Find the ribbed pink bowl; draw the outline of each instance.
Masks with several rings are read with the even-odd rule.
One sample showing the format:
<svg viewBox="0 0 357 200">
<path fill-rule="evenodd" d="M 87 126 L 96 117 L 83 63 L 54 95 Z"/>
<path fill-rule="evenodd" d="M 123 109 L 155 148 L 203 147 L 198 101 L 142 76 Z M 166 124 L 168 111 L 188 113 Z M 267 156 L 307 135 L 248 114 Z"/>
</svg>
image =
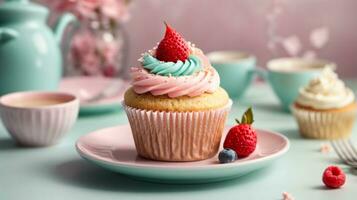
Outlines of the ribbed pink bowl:
<svg viewBox="0 0 357 200">
<path fill-rule="evenodd" d="M 0 98 L 0 114 L 2 122 L 11 136 L 18 144 L 26 146 L 47 146 L 55 144 L 66 134 L 76 121 L 78 115 L 79 105 L 79 100 L 74 96 L 69 94 L 56 92 L 20 92 L 6 95 Z M 35 102 L 37 101 L 58 101 L 58 103 L 49 105 L 33 106 L 22 106 L 30 102 Z"/>
</svg>

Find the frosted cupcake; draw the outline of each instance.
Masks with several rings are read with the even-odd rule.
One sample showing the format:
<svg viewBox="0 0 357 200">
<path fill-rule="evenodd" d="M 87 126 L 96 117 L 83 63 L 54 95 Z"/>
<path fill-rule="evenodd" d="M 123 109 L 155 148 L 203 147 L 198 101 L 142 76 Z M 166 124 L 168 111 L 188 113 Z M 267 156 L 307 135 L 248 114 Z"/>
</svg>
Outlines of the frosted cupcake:
<svg viewBox="0 0 357 200">
<path fill-rule="evenodd" d="M 226 119 L 232 103 L 225 90 L 219 87 L 220 79 L 217 73 L 201 50 L 186 41 L 174 30 L 166 24 L 166 33 L 164 38 L 157 47 L 143 54 L 139 60 L 140 66 L 131 68 L 132 87 L 126 91 L 123 104 L 129 120 L 138 154 L 143 157 L 155 160 L 170 161 L 191 161 L 207 159 L 215 155 L 218 151 Z"/>
<path fill-rule="evenodd" d="M 345 86 L 343 82 L 339 80 L 337 74 L 334 73 L 332 69 L 327 67 L 323 71 L 320 76 L 310 81 L 308 85 L 300 90 L 300 94 L 292 107 L 292 111 L 297 121 L 301 135 L 308 138 L 323 139 L 335 139 L 348 137 L 351 133 L 356 115 L 356 108 L 355 97 L 353 91 Z"/>
</svg>

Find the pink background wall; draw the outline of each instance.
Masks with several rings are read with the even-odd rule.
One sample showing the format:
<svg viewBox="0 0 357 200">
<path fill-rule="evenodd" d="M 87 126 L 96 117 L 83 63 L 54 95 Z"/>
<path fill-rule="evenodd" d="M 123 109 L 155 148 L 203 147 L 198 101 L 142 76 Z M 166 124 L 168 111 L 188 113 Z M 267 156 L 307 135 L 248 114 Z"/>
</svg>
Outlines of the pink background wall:
<svg viewBox="0 0 357 200">
<path fill-rule="evenodd" d="M 273 56 L 267 48 L 268 39 L 267 34 L 267 23 L 266 16 L 271 1 L 266 0 L 177 0 L 133 0 L 131 11 L 131 20 L 125 25 L 130 36 L 130 62 L 133 66 L 141 53 L 151 48 L 162 38 L 164 31 L 163 20 L 167 21 L 180 32 L 188 40 L 192 41 L 206 52 L 217 50 L 240 50 L 253 53 L 258 57 L 260 66 Z M 323 26 L 329 27 L 330 32 L 330 39 L 328 45 L 317 53 L 319 57 L 331 60 L 339 65 L 338 71 L 342 77 L 357 77 L 357 11 L 357 0 L 285 0 L 284 10 L 278 22 L 280 35 L 285 36 L 295 34 L 301 38 L 304 43 L 305 49 L 309 49 L 308 36 L 312 29 Z"/>
</svg>

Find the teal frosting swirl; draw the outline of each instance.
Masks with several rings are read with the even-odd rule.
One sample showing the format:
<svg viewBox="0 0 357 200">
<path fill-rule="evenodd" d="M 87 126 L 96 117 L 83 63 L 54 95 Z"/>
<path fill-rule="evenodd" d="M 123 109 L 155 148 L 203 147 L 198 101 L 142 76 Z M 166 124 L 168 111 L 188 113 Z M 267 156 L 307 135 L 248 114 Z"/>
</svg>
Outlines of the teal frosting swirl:
<svg viewBox="0 0 357 200">
<path fill-rule="evenodd" d="M 157 59 L 151 55 L 149 54 L 144 54 L 142 64 L 144 68 L 150 71 L 150 73 L 166 76 L 180 76 L 191 75 L 195 72 L 201 69 L 201 63 L 200 59 L 196 56 L 192 55 L 184 62 L 180 60 L 175 63 L 173 62 L 164 62 Z"/>
</svg>

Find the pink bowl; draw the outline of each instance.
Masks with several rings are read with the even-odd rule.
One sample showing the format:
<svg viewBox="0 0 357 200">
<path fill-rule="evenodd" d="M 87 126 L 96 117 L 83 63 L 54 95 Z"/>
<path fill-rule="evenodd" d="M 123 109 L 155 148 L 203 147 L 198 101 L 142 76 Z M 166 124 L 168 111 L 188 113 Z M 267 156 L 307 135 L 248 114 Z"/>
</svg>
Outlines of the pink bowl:
<svg viewBox="0 0 357 200">
<path fill-rule="evenodd" d="M 48 146 L 57 143 L 73 125 L 77 119 L 79 107 L 79 100 L 74 95 L 56 92 L 21 92 L 5 95 L 0 98 L 0 115 L 3 123 L 7 130 L 15 141 L 21 145 L 30 146 Z"/>
</svg>

